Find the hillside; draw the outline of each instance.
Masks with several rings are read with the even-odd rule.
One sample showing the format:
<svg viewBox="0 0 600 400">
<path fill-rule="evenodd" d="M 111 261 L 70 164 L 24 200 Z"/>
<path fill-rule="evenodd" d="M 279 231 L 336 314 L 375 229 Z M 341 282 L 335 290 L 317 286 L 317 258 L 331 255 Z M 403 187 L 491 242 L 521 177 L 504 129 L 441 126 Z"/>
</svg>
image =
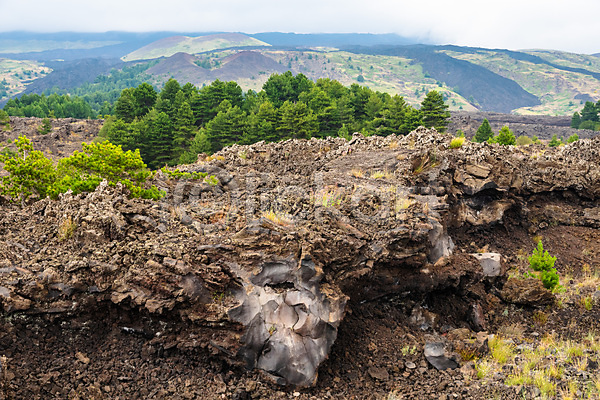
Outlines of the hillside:
<svg viewBox="0 0 600 400">
<path fill-rule="evenodd" d="M 266 43 L 246 35 L 235 33 L 224 33 L 197 37 L 177 36 L 170 37 L 158 40 L 128 54 L 122 58 L 125 61 L 146 60 L 164 57 L 169 57 L 180 52 L 191 54 L 201 53 L 226 48 L 255 46 L 270 46 Z"/>
<path fill-rule="evenodd" d="M 516 51 L 455 46 L 415 45 L 413 40 L 394 35 L 261 33 L 252 35 L 233 33 L 176 35 L 172 32 L 137 34 L 116 33 L 82 35 L 82 49 L 59 49 L 6 55 L 0 65 L 0 82 L 6 79 L 6 88 L 0 87 L 0 103 L 21 93 L 37 93 L 55 86 L 66 92 L 109 72 L 111 63 L 118 68 L 131 66 L 132 60 L 120 65 L 113 62 L 115 56 L 128 60 L 155 59 L 159 64 L 150 69 L 150 77 L 141 73 L 130 81 L 147 80 L 158 88 L 172 76 L 182 83 L 189 81 L 198 85 L 209 84 L 213 79 L 236 80 L 244 90 L 259 90 L 271 73 L 290 70 L 294 73 L 303 73 L 312 80 L 323 78 L 335 79 L 348 86 L 357 83 L 379 91 L 402 95 L 412 105 L 420 104 L 427 92 L 434 89 L 443 92 L 452 111 L 483 111 L 522 114 L 571 115 L 587 101 L 600 100 L 600 59 L 596 56 L 545 50 Z M 32 34 L 0 34 L 0 40 L 24 41 L 19 51 L 26 51 L 30 41 L 39 41 L 44 37 Z M 73 42 L 73 34 L 48 35 L 46 46 Z M 100 47 L 90 48 L 101 42 L 120 43 Z M 86 57 L 90 60 L 69 61 L 69 57 Z M 48 61 L 52 58 L 64 58 L 68 61 Z M 271 42 L 277 46 L 266 46 Z"/>
<path fill-rule="evenodd" d="M 16 399 L 79 398 L 300 399 L 503 399 L 512 400 L 571 393 L 573 397 L 598 398 L 600 295 L 600 136 L 553 149 L 541 146 L 511 147 L 467 142 L 458 149 L 450 148 L 450 136 L 420 128 L 406 136 L 311 139 L 230 147 L 181 169 L 214 175 L 219 183 L 214 186 L 157 172 L 152 182 L 169 193 L 160 201 L 130 199 L 122 186 L 100 185 L 95 191 L 18 205 L 0 201 L 0 394 Z M 529 268 L 527 258 L 540 240 L 555 262 L 562 289 L 551 293 Z"/>
<path fill-rule="evenodd" d="M 199 86 L 209 83 L 217 79 L 224 81 L 234 80 L 247 90 L 248 88 L 259 89 L 272 73 L 281 73 L 286 71 L 287 69 L 269 57 L 253 51 L 242 51 L 220 58 L 218 65 L 212 68 L 209 59 L 198 57 L 185 53 L 178 53 L 162 60 L 156 65 L 146 71 L 147 73 L 158 77 L 165 81 L 172 77 L 181 82 L 190 82 Z M 255 85 L 247 85 L 247 81 L 254 81 Z M 202 67 L 204 61 L 208 68 Z"/>
</svg>

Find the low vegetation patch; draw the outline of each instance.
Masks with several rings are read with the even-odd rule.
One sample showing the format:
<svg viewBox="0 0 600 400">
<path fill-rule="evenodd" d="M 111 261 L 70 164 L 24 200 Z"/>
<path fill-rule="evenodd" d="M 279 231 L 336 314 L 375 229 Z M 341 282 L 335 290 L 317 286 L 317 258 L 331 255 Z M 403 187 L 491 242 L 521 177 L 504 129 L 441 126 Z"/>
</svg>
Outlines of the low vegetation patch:
<svg viewBox="0 0 600 400">
<path fill-rule="evenodd" d="M 465 141 L 465 137 L 456 137 L 452 139 L 450 143 L 450 148 L 455 149 L 462 147 Z"/>
</svg>

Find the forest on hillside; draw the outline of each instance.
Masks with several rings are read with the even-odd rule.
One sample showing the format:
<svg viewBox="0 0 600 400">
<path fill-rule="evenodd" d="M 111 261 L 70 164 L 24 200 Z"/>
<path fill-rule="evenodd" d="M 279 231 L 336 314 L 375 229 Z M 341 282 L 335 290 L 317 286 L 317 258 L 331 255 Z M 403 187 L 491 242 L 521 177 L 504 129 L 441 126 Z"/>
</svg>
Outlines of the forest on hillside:
<svg viewBox="0 0 600 400">
<path fill-rule="evenodd" d="M 333 136 L 350 137 L 352 132 L 361 132 L 366 135 L 406 134 L 420 125 L 432 126 L 444 131 L 449 115 L 441 94 L 432 90 L 423 101 L 420 109 L 416 109 L 407 104 L 402 97 L 374 91 L 357 84 L 347 87 L 334 80 L 324 79 L 313 82 L 301 73 L 295 76 L 288 72 L 272 75 L 259 92 L 251 91 L 244 93 L 236 82 L 216 81 L 200 89 L 189 83 L 182 86 L 174 79 L 169 80 L 159 93 L 148 83 L 123 90 L 114 107 L 114 115 L 108 118 L 100 133 L 101 137 L 128 150 L 139 149 L 144 160 L 150 168 L 194 162 L 199 153 L 212 153 L 234 143 L 249 144 L 263 140 L 268 142 L 289 139 Z"/>
</svg>

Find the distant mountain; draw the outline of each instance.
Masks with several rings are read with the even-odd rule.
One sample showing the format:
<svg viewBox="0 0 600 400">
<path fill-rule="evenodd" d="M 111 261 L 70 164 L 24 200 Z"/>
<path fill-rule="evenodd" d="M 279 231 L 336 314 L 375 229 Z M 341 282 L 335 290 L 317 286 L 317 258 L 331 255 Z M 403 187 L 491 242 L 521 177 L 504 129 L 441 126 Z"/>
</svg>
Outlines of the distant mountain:
<svg viewBox="0 0 600 400">
<path fill-rule="evenodd" d="M 251 47 L 269 46 L 269 44 L 246 35 L 237 33 L 226 33 L 224 34 L 207 35 L 198 37 L 178 36 L 169 37 L 158 40 L 126 55 L 123 59 L 125 61 L 146 60 L 164 57 L 169 57 L 177 53 L 182 52 L 190 54 L 194 54 L 221 49 L 253 46 Z"/>
<path fill-rule="evenodd" d="M 361 46 L 388 45 L 407 45 L 411 44 L 424 43 L 424 41 L 416 38 L 403 37 L 396 34 L 374 34 L 352 33 L 318 33 L 304 34 L 273 32 L 261 33 L 253 34 L 250 36 L 275 46 L 306 47 L 322 46 L 327 47 L 352 46 L 356 45 Z"/>
<path fill-rule="evenodd" d="M 242 51 L 231 56 L 221 59 L 219 67 L 212 69 L 203 68 L 196 63 L 199 59 L 194 56 L 186 53 L 178 53 L 162 60 L 145 72 L 151 75 L 160 76 L 167 78 L 173 77 L 181 82 L 190 82 L 200 86 L 211 82 L 217 79 L 226 81 L 235 80 L 251 79 L 254 77 L 263 76 L 265 81 L 272 73 L 280 73 L 286 71 L 287 69 L 272 59 L 259 53 L 248 51 Z"/>
<path fill-rule="evenodd" d="M 94 33 L 66 32 L 52 33 L 18 32 L 0 32 L 0 57 L 18 60 L 37 60 L 41 61 L 52 60 L 63 60 L 67 61 L 86 58 L 120 58 L 144 46 L 160 39 L 183 34 L 179 32 L 151 32 L 137 33 L 112 31 L 114 32 Z M 195 36 L 204 35 L 208 33 L 190 33 L 185 35 Z M 105 46 L 101 43 L 110 43 Z"/>
<path fill-rule="evenodd" d="M 182 83 L 189 82 L 201 86 L 216 79 L 237 81 L 244 90 L 259 90 L 271 74 L 291 70 L 294 74 L 301 73 L 315 81 L 320 78 L 335 79 L 345 85 L 360 84 L 382 92 L 401 95 L 412 105 L 418 105 L 429 90 L 440 90 L 451 110 L 507 112 L 523 114 L 570 115 L 582 108 L 584 102 L 600 100 L 600 55 L 586 55 L 547 50 L 514 51 L 510 50 L 416 44 L 417 40 L 393 34 L 302 34 L 273 32 L 248 35 L 237 33 L 184 33 L 162 32 L 140 33 L 112 32 L 96 34 L 60 33 L 50 35 L 25 32 L 0 33 L 0 49 L 3 42 L 21 53 L 0 55 L 0 103 L 20 93 L 37 93 L 56 87 L 68 91 L 109 72 L 113 68 L 131 67 L 125 75 L 114 74 L 110 76 L 110 87 L 120 89 L 146 80 L 158 88 L 172 76 Z M 92 87 L 85 86 L 79 93 L 87 93 Z M 44 47 L 48 49 L 40 52 L 26 51 Z M 126 62 L 118 61 L 122 58 L 135 61 Z M 93 88 L 104 88 L 108 86 L 97 85 Z M 143 61 L 154 59 L 152 64 Z"/>
<path fill-rule="evenodd" d="M 46 77 L 39 79 L 28 85 L 24 93 L 41 93 L 49 89 L 56 88 L 66 90 L 80 86 L 85 83 L 93 82 L 99 75 L 106 75 L 113 69 L 118 69 L 123 67 L 124 63 L 118 59 L 85 59 L 67 62 L 50 62 L 46 64 L 55 70 Z"/>
<path fill-rule="evenodd" d="M 351 52 L 403 57 L 408 58 L 421 65 L 423 69 L 431 78 L 443 83 L 465 98 L 477 103 L 479 109 L 485 111 L 494 111 L 508 113 L 517 108 L 535 106 L 541 104 L 540 100 L 534 95 L 526 91 L 512 80 L 503 77 L 485 68 L 472 63 L 451 57 L 438 51 L 438 47 L 432 46 L 417 45 L 415 46 L 376 46 L 369 48 L 347 48 Z"/>
</svg>

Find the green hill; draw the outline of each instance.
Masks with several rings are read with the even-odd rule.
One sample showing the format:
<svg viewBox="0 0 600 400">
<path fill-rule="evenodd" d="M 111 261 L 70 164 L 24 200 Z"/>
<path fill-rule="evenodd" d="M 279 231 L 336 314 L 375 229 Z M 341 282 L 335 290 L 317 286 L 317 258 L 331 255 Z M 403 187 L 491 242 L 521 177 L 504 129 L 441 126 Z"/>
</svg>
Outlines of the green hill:
<svg viewBox="0 0 600 400">
<path fill-rule="evenodd" d="M 123 57 L 123 61 L 130 61 L 154 59 L 164 57 L 169 57 L 180 52 L 194 54 L 221 49 L 237 47 L 245 47 L 250 46 L 254 47 L 261 46 L 269 46 L 269 44 L 245 35 L 236 33 L 224 33 L 197 37 L 179 36 L 174 36 L 158 40 L 130 53 Z"/>
</svg>

